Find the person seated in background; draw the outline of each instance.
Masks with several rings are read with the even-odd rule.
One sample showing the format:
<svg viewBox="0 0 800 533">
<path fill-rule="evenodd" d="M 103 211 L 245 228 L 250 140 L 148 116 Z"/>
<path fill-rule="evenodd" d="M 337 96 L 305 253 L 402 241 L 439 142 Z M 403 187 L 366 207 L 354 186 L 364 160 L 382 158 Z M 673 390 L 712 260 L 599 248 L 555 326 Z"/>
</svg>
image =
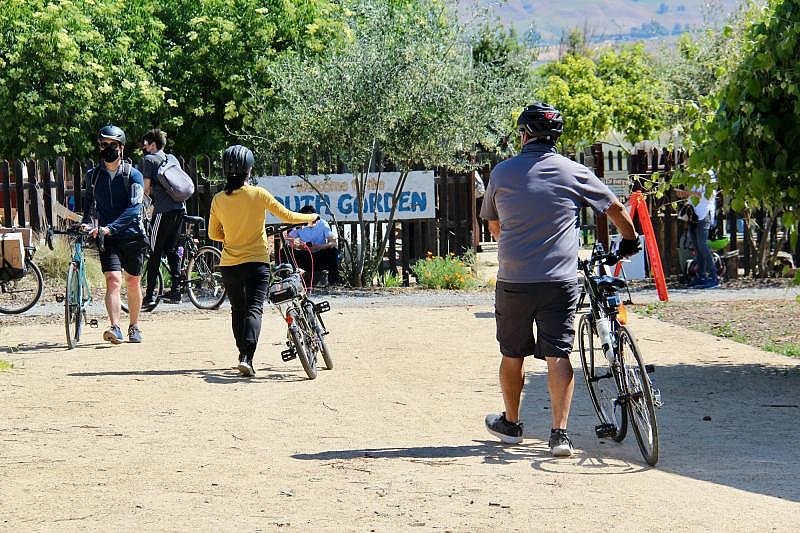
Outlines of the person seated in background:
<svg viewBox="0 0 800 533">
<path fill-rule="evenodd" d="M 340 284 L 338 268 L 338 250 L 336 237 L 326 221 L 320 219 L 312 226 L 291 229 L 288 234 L 290 245 L 294 248 L 293 252 L 298 266 L 310 274 L 313 270 L 313 278 L 320 281 L 320 285 L 325 286 L 325 277 L 320 275 L 321 270 L 327 271 L 327 281 L 331 286 Z M 306 205 L 300 209 L 299 213 L 310 214 L 317 213 L 313 205 Z"/>
</svg>

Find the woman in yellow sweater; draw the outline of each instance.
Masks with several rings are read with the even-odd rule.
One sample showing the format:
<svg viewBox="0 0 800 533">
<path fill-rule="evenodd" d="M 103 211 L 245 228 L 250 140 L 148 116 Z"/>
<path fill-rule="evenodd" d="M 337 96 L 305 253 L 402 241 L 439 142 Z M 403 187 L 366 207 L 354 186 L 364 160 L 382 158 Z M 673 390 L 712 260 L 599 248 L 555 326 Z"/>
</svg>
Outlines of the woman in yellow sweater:
<svg viewBox="0 0 800 533">
<path fill-rule="evenodd" d="M 286 209 L 264 188 L 244 184 L 250 176 L 254 162 L 253 152 L 240 144 L 227 147 L 223 155 L 223 169 L 226 179 L 225 191 L 214 195 L 211 207 L 208 234 L 210 238 L 223 243 L 223 248 L 220 269 L 231 305 L 232 315 L 232 328 L 239 354 L 238 371 L 245 376 L 253 376 L 255 372 L 252 363 L 260 333 L 264 302 L 267 295 L 270 274 L 267 238 L 265 231 L 266 211 L 289 223 L 314 223 L 319 217 L 315 214 L 301 214 Z"/>
</svg>

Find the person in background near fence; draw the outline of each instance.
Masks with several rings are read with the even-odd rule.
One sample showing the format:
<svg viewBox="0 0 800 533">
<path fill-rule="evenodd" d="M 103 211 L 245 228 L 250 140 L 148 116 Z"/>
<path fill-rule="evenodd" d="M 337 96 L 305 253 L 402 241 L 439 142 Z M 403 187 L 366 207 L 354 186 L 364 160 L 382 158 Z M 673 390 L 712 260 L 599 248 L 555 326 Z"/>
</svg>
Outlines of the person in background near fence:
<svg viewBox="0 0 800 533">
<path fill-rule="evenodd" d="M 709 194 L 706 185 L 694 185 L 689 191 L 676 189 L 675 193 L 678 198 L 698 198 L 698 203 L 694 205 L 694 210 L 697 217 L 697 222 L 688 221 L 688 230 L 690 239 L 695 251 L 695 258 L 698 269 L 697 276 L 690 285 L 699 289 L 714 288 L 719 286 L 719 281 L 711 250 L 708 242 L 709 230 L 716 225 L 716 189 L 712 186 L 716 181 L 716 176 L 713 170 L 709 170 L 711 189 Z"/>
<path fill-rule="evenodd" d="M 633 224 L 626 210 L 609 189 L 586 167 L 558 154 L 554 144 L 563 131 L 563 120 L 559 111 L 547 104 L 535 103 L 524 109 L 517 121 L 523 147 L 519 155 L 498 164 L 492 171 L 481 214 L 488 222 L 490 232 L 498 242 L 499 267 L 495 295 L 496 334 L 502 356 L 499 374 L 505 408 L 502 414 L 489 414 L 484 421 L 488 431 L 506 443 L 521 443 L 524 429 L 520 420 L 520 399 L 524 384 L 523 358 L 532 355 L 547 362 L 552 421 L 549 442 L 553 456 L 570 456 L 574 451 L 567 433 L 567 425 L 574 384 L 573 370 L 569 359 L 574 339 L 574 317 L 581 288 L 577 276 L 578 237 L 574 230 L 580 209 L 584 202 L 606 215 L 619 229 L 623 238 L 617 253 L 623 257 L 635 253 L 640 247 Z M 534 322 L 537 329 L 536 338 L 533 334 Z"/>
<path fill-rule="evenodd" d="M 220 269 L 231 305 L 232 328 L 239 354 L 238 371 L 245 376 L 254 376 L 253 359 L 260 333 L 264 302 L 267 295 L 270 274 L 267 238 L 265 230 L 266 211 L 289 223 L 314 223 L 319 217 L 315 214 L 299 214 L 286 209 L 264 188 L 244 184 L 250 176 L 254 162 L 252 150 L 240 145 L 227 147 L 223 155 L 223 170 L 226 180 L 225 191 L 216 194 L 212 200 L 208 230 L 209 238 L 223 243 L 223 248 Z"/>
<path fill-rule="evenodd" d="M 166 143 L 166 134 L 159 129 L 152 129 L 145 134 L 142 141 L 142 148 L 145 153 L 139 164 L 144 180 L 144 193 L 151 198 L 153 205 L 153 212 L 150 225 L 150 254 L 147 265 L 147 284 L 142 306 L 147 307 L 153 304 L 158 272 L 162 256 L 166 255 L 170 271 L 171 289 L 164 296 L 164 300 L 169 303 L 180 303 L 181 297 L 180 288 L 181 284 L 177 241 L 182 218 L 185 213 L 185 203 L 173 200 L 158 180 L 158 169 L 168 159 L 163 149 Z"/>
<path fill-rule="evenodd" d="M 128 332 L 128 342 L 142 342 L 142 335 L 138 321 L 142 298 L 140 283 L 147 243 L 143 222 L 143 210 L 144 186 L 142 174 L 123 159 L 126 136 L 122 129 L 112 124 L 100 130 L 98 140 L 101 164 L 88 171 L 86 175 L 87 203 L 84 209 L 83 224 L 84 229 L 92 228 L 94 237 L 101 230 L 104 235 L 104 249 L 100 253 L 100 260 L 106 281 L 105 303 L 111 324 L 110 328 L 104 332 L 103 338 L 113 344 L 123 343 L 123 337 L 119 324 L 121 310 L 120 295 L 123 270 L 128 290 L 129 325 Z M 93 216 L 98 220 L 93 224 Z"/>
<path fill-rule="evenodd" d="M 288 232 L 293 248 L 293 253 L 299 267 L 309 273 L 313 272 L 314 278 L 321 281 L 320 286 L 325 286 L 325 282 L 337 286 L 340 282 L 337 240 L 329 224 L 320 218 L 312 227 L 294 228 Z M 300 208 L 300 213 L 309 214 L 316 213 L 316 209 L 311 205 L 307 205 Z M 323 271 L 327 271 L 327 280 L 321 275 L 317 279 L 317 275 Z"/>
</svg>

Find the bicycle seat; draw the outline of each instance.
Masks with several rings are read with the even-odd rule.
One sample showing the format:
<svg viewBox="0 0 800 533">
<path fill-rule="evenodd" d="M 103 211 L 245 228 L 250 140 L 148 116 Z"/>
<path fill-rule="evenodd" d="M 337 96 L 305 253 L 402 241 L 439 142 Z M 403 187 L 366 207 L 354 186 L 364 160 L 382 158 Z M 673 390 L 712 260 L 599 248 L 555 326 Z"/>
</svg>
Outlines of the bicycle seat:
<svg viewBox="0 0 800 533">
<path fill-rule="evenodd" d="M 599 289 L 601 290 L 613 288 L 623 288 L 627 285 L 626 281 L 620 278 L 612 276 L 606 275 L 593 277 Z"/>
<path fill-rule="evenodd" d="M 196 224 L 199 226 L 204 226 L 205 224 L 205 220 L 201 217 L 187 215 L 183 215 L 183 221 L 190 223 Z"/>
<path fill-rule="evenodd" d="M 286 263 L 281 263 L 273 267 L 273 273 L 275 277 L 279 279 L 283 279 L 287 277 L 293 273 L 295 269 L 292 264 Z"/>
</svg>

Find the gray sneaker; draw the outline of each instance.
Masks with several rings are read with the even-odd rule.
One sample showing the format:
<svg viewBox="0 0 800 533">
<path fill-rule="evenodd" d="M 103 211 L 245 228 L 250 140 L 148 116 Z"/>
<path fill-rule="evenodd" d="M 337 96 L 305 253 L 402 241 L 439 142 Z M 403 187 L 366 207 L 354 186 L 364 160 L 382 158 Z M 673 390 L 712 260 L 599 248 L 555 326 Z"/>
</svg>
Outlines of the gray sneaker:
<svg viewBox="0 0 800 533">
<path fill-rule="evenodd" d="M 128 332 L 128 336 L 129 342 L 134 343 L 142 343 L 142 335 L 141 331 L 138 326 L 138 324 L 133 324 L 129 326 Z"/>
<path fill-rule="evenodd" d="M 571 457 L 574 453 L 574 449 L 571 441 L 569 438 L 565 429 L 551 429 L 551 434 L 549 440 L 549 445 L 551 450 L 551 454 L 555 457 Z"/>
<path fill-rule="evenodd" d="M 510 422 L 505 417 L 505 412 L 498 414 L 490 414 L 485 417 L 485 424 L 489 433 L 497 437 L 505 444 L 518 444 L 522 442 L 523 438 L 523 424 L 520 422 Z"/>
<path fill-rule="evenodd" d="M 124 339 L 120 327 L 117 325 L 113 325 L 103 333 L 103 339 L 112 343 L 113 344 L 121 344 Z"/>
<path fill-rule="evenodd" d="M 237 368 L 241 375 L 245 377 L 251 377 L 255 375 L 255 370 L 252 365 L 252 356 L 248 357 L 246 355 L 240 354 L 239 361 Z"/>
</svg>

